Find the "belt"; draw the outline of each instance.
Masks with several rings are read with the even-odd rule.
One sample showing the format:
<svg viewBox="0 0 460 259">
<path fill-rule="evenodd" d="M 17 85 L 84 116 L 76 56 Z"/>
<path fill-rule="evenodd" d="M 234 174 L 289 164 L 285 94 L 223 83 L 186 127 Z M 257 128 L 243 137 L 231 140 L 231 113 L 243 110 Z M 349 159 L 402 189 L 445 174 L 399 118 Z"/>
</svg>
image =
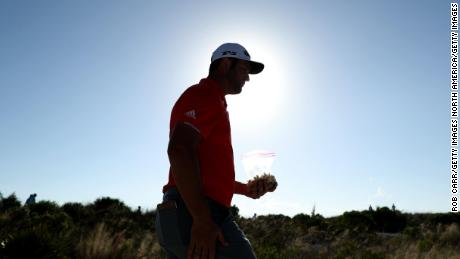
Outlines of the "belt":
<svg viewBox="0 0 460 259">
<path fill-rule="evenodd" d="M 172 196 L 171 199 L 169 199 L 157 205 L 157 209 L 177 208 L 177 201 L 175 200 L 179 200 L 179 202 L 183 202 L 183 199 L 178 191 L 176 187 L 170 187 L 165 193 L 165 195 L 169 195 L 168 194 Z M 229 208 L 212 199 L 208 197 L 206 197 L 207 200 L 212 209 L 216 210 L 225 215 L 229 213 Z"/>
</svg>

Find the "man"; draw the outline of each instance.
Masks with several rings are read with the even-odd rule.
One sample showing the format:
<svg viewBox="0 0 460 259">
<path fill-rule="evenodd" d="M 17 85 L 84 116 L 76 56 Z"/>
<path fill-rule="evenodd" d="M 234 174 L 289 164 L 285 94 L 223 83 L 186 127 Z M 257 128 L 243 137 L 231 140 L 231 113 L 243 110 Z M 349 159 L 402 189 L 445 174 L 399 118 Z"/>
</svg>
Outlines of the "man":
<svg viewBox="0 0 460 259">
<path fill-rule="evenodd" d="M 31 205 L 36 203 L 36 198 L 37 194 L 35 193 L 33 194 L 31 194 L 27 200 L 26 199 L 25 205 Z"/>
<path fill-rule="evenodd" d="M 160 244 L 166 251 L 169 258 L 255 258 L 251 245 L 236 223 L 229 211 L 233 194 L 240 194 L 255 199 L 276 188 L 263 179 L 254 179 L 245 184 L 235 181 L 234 165 L 229 118 L 225 96 L 229 94 L 240 94 L 250 74 L 260 73 L 264 67 L 262 63 L 251 61 L 250 55 L 243 46 L 235 43 L 226 43 L 217 48 L 212 55 L 208 78 L 203 79 L 196 85 L 190 87 L 179 97 L 172 110 L 170 124 L 170 136 L 168 148 L 168 154 L 170 162 L 169 181 L 163 188 L 163 203 L 157 206 L 156 229 Z"/>
</svg>

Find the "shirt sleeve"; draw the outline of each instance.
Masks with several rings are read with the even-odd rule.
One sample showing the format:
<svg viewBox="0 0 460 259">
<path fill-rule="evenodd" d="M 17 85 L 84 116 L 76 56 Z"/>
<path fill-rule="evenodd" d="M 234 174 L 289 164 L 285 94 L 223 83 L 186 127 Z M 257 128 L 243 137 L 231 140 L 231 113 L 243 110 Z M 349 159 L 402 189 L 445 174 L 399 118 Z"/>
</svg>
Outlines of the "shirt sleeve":
<svg viewBox="0 0 460 259">
<path fill-rule="evenodd" d="M 215 126 L 223 117 L 224 113 L 223 109 L 219 103 L 219 100 L 206 100 L 206 98 L 194 97 L 189 98 L 185 98 L 179 101 L 175 106 L 172 113 L 171 120 L 172 130 L 177 122 L 182 122 L 190 126 L 199 132 L 202 137 L 206 139 L 212 131 Z"/>
</svg>

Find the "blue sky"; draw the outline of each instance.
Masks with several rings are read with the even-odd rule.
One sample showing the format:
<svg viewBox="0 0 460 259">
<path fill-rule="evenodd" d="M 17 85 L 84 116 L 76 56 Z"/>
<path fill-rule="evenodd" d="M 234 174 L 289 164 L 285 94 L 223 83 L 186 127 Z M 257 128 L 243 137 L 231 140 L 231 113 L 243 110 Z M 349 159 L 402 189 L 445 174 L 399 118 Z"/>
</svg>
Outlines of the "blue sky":
<svg viewBox="0 0 460 259">
<path fill-rule="evenodd" d="M 161 187 L 166 183 L 169 164 L 166 152 L 171 108 L 182 91 L 206 76 L 212 51 L 223 42 L 238 42 L 246 47 L 254 59 L 266 64 L 265 72 L 252 76 L 240 95 L 228 97 L 237 180 L 248 181 L 240 157 L 247 152 L 258 148 L 277 153 L 272 172 L 280 182 L 278 190 L 256 201 L 237 196 L 233 200 L 243 215 L 278 213 L 289 215 L 309 213 L 314 205 L 317 213 L 330 216 L 353 210 L 392 205 L 405 212 L 446 212 L 450 210 L 449 73 L 450 1 L 249 1 L 224 2 L 220 1 L 18 1 L 0 1 L 0 191 L 5 195 L 15 192 L 23 202 L 30 193 L 38 193 L 38 199 L 52 200 L 62 204 L 70 201 L 87 203 L 103 196 L 118 198 L 133 207 L 153 208 L 161 199 Z"/>
</svg>

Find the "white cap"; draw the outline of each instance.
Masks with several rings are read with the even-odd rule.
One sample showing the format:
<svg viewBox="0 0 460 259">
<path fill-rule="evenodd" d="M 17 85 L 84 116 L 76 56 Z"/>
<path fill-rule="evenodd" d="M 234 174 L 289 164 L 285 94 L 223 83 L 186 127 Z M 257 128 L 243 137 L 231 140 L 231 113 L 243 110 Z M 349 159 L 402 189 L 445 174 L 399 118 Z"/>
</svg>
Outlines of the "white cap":
<svg viewBox="0 0 460 259">
<path fill-rule="evenodd" d="M 251 61 L 250 55 L 249 54 L 245 48 L 239 44 L 235 43 L 224 43 L 215 50 L 212 55 L 211 59 L 211 63 L 221 58 L 228 57 L 244 60 L 248 61 L 250 64 L 250 70 L 249 74 L 256 74 L 261 72 L 264 68 L 264 64 L 263 64 L 259 62 Z"/>
</svg>

